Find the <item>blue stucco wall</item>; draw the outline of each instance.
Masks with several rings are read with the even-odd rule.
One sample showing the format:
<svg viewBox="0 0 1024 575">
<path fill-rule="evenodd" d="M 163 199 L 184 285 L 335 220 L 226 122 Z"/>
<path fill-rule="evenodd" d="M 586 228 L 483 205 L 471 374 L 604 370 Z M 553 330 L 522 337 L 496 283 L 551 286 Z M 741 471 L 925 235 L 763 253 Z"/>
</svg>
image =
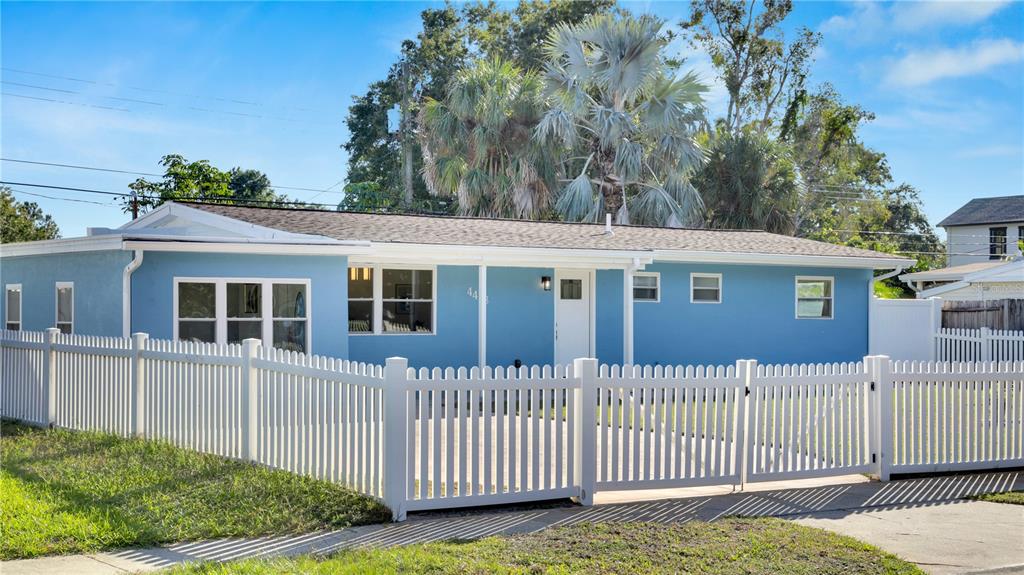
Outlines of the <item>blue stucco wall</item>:
<svg viewBox="0 0 1024 575">
<path fill-rule="evenodd" d="M 554 270 L 546 268 L 488 268 L 488 328 L 487 361 L 490 366 L 511 366 L 517 358 L 525 365 L 539 365 L 552 364 L 554 360 L 554 290 L 544 291 L 541 285 L 541 276 L 554 276 Z"/>
<path fill-rule="evenodd" d="M 55 326 L 55 284 L 59 281 L 74 281 L 74 331 L 80 334 L 122 336 L 122 271 L 132 258 L 131 253 L 119 250 L 104 251 L 0 258 L 0 284 L 22 283 L 22 329 L 37 331 Z M 0 318 L 6 318 L 5 301 L 0 301 Z"/>
<path fill-rule="evenodd" d="M 596 332 L 595 336 L 596 356 L 600 363 L 615 364 L 622 364 L 624 347 L 623 318 L 624 307 L 623 300 L 623 270 L 598 270 L 596 274 Z"/>
<path fill-rule="evenodd" d="M 173 337 L 173 290 L 175 277 L 276 278 L 310 279 L 309 305 L 311 321 L 311 351 L 316 354 L 348 358 L 347 283 L 347 258 L 343 256 L 291 256 L 201 253 L 146 252 L 143 263 L 132 275 L 132 331 L 148 333 L 152 338 L 169 339 Z"/>
<path fill-rule="evenodd" d="M 792 267 L 654 263 L 643 270 L 661 273 L 661 302 L 635 302 L 634 321 L 634 362 L 641 364 L 727 364 L 742 358 L 755 359 L 767 363 L 857 361 L 867 353 L 868 333 L 868 283 L 873 273 L 869 270 Z M 835 277 L 834 320 L 795 319 L 795 278 L 799 275 Z M 689 284 L 691 272 L 722 273 L 722 304 L 690 304 Z"/>
<path fill-rule="evenodd" d="M 476 293 L 478 282 L 478 269 L 474 266 L 437 266 L 437 302 L 435 334 L 401 334 L 349 335 L 349 350 L 351 359 L 382 364 L 387 357 L 396 356 L 407 357 L 410 366 L 423 367 L 473 366 L 478 362 L 478 301 L 470 292 Z"/>
</svg>

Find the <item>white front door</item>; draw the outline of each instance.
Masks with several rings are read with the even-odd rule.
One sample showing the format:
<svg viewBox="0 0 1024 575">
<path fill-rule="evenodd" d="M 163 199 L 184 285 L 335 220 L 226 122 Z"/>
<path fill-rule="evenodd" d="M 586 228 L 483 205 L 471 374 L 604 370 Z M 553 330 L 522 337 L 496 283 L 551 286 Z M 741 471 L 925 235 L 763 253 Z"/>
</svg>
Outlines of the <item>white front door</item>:
<svg viewBox="0 0 1024 575">
<path fill-rule="evenodd" d="M 590 349 L 591 335 L 591 298 L 590 289 L 591 273 L 585 270 L 557 270 L 555 277 L 555 364 L 571 364 L 574 359 L 593 356 Z"/>
</svg>

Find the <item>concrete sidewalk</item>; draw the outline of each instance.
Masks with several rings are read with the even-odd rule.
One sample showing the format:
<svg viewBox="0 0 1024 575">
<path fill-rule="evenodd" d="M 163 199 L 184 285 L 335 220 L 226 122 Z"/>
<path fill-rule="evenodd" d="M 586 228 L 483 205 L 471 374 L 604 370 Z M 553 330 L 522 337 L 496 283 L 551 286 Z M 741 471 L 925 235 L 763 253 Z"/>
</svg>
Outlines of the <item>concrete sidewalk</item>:
<svg viewBox="0 0 1024 575">
<path fill-rule="evenodd" d="M 2 575 L 69 573 L 97 575 L 150 571 L 185 562 L 220 561 L 249 557 L 267 557 L 308 553 L 323 554 L 354 547 L 381 547 L 450 539 L 469 539 L 495 535 L 538 531 L 550 527 L 585 522 L 614 522 L 641 521 L 664 522 L 711 521 L 731 515 L 784 517 L 857 537 L 920 564 L 927 572 L 952 573 L 1024 566 L 1024 506 L 961 501 L 963 497 L 979 493 L 1024 489 L 1024 473 L 1005 472 L 903 480 L 886 483 L 856 481 L 851 483 L 787 489 L 713 494 L 707 490 L 693 490 L 692 497 L 609 504 L 586 508 L 575 506 L 543 509 L 470 511 L 461 513 L 412 515 L 405 523 L 366 526 L 294 536 L 215 540 L 156 548 L 6 562 L 0 564 Z M 682 495 L 683 491 L 673 490 L 671 497 Z"/>
</svg>

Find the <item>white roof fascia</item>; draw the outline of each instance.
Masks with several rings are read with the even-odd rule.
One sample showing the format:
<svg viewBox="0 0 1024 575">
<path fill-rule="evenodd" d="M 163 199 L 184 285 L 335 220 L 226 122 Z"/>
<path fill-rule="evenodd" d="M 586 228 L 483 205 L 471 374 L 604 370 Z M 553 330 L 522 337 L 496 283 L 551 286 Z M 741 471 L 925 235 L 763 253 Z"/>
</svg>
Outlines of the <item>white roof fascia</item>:
<svg viewBox="0 0 1024 575">
<path fill-rule="evenodd" d="M 971 273 L 964 276 L 964 281 L 972 282 L 987 279 L 993 276 L 996 276 L 1011 272 L 1015 268 L 1020 268 L 1022 275 L 1020 281 L 1024 281 L 1024 260 L 1011 260 L 1002 265 L 997 266 L 987 269 Z"/>
<path fill-rule="evenodd" d="M 731 252 L 691 251 L 674 250 L 654 250 L 654 261 L 677 262 L 770 265 L 786 265 L 810 267 L 860 268 L 865 269 L 890 269 L 914 264 L 914 260 L 903 258 L 873 258 L 867 257 L 767 254 Z"/>
<path fill-rule="evenodd" d="M 169 202 L 142 217 L 126 224 L 118 229 L 140 231 L 168 216 L 174 216 L 203 225 L 227 231 L 247 238 L 262 239 L 272 239 L 289 238 L 309 240 L 313 239 L 330 240 L 324 236 L 312 234 L 301 234 L 253 224 L 236 219 L 193 208 L 186 205 Z"/>
<path fill-rule="evenodd" d="M 487 246 L 474 246 L 435 244 L 386 243 L 374 242 L 369 253 L 351 258 L 352 263 L 429 263 L 459 265 L 502 265 L 512 267 L 573 267 L 609 269 L 620 269 L 634 264 L 645 265 L 652 262 L 652 253 L 647 251 L 598 250 L 578 249 Z"/>
<path fill-rule="evenodd" d="M 4 244 L 0 245 L 0 257 L 14 257 L 95 251 L 118 250 L 122 249 L 123 239 L 120 234 L 109 234 L 111 235 L 90 236 Z"/>
<path fill-rule="evenodd" d="M 270 241 L 257 239 L 221 238 L 200 238 L 193 240 L 183 240 L 179 237 L 170 237 L 164 240 L 156 238 L 126 238 L 123 248 L 131 250 L 202 253 L 221 253 L 283 255 L 325 255 L 346 256 L 368 252 L 370 248 L 368 242 L 320 242 Z"/>
<path fill-rule="evenodd" d="M 935 297 L 948 292 L 971 286 L 971 282 L 961 281 L 957 281 L 930 288 L 917 293 L 917 299 L 926 299 L 931 297 Z"/>
</svg>

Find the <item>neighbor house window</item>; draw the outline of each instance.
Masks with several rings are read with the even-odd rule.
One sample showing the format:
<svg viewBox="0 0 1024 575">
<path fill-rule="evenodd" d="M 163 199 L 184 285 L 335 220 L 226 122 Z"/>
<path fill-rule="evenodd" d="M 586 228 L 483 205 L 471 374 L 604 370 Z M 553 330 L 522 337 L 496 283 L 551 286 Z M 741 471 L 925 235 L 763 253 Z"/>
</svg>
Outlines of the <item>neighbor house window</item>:
<svg viewBox="0 0 1024 575">
<path fill-rule="evenodd" d="M 21 284 L 7 284 L 5 290 L 5 328 L 8 330 L 20 331 L 22 323 L 21 317 L 22 305 L 22 289 Z"/>
<path fill-rule="evenodd" d="M 691 303 L 721 303 L 722 299 L 722 278 L 721 274 L 700 273 L 692 273 L 690 278 L 691 280 Z"/>
<path fill-rule="evenodd" d="M 308 280 L 230 279 L 204 279 L 177 279 L 175 305 L 175 337 L 180 340 L 226 344 L 235 344 L 251 338 L 263 340 L 264 344 L 287 350 L 305 352 L 309 348 L 308 317 Z"/>
<path fill-rule="evenodd" d="M 833 302 L 834 280 L 830 277 L 796 277 L 796 317 L 802 319 L 831 319 L 833 315 Z"/>
<path fill-rule="evenodd" d="M 69 334 L 73 332 L 74 316 L 74 290 L 72 282 L 56 282 L 56 310 L 55 327 L 61 331 L 61 333 Z"/>
<path fill-rule="evenodd" d="M 349 268 L 348 290 L 349 334 L 394 334 L 398 333 L 421 334 L 434 334 L 434 302 L 435 296 L 434 269 L 403 268 L 395 267 L 389 268 L 378 265 Z"/>
<path fill-rule="evenodd" d="M 348 317 L 350 333 L 372 333 L 374 329 L 373 317 L 374 299 L 373 287 L 374 279 L 374 269 L 369 267 L 350 267 L 349 271 L 348 284 Z"/>
<path fill-rule="evenodd" d="M 633 297 L 634 301 L 643 302 L 658 302 L 660 298 L 660 274 L 656 273 L 635 273 L 633 277 Z"/>
<path fill-rule="evenodd" d="M 994 227 L 989 229 L 990 237 L 990 242 L 989 251 L 991 260 L 997 260 L 1006 255 L 1007 247 L 1007 227 Z"/>
</svg>

